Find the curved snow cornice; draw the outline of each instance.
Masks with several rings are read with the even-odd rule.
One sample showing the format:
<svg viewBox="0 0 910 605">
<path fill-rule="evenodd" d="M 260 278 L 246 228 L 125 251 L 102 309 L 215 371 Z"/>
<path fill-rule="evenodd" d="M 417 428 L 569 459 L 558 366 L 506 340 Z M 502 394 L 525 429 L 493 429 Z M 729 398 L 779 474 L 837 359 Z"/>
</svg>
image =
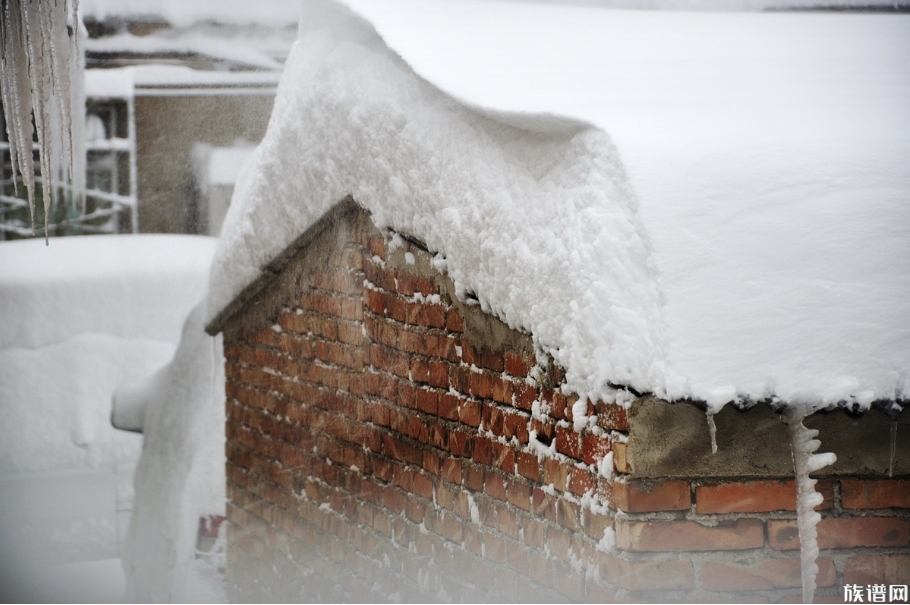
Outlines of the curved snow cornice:
<svg viewBox="0 0 910 605">
<path fill-rule="evenodd" d="M 309 2 L 281 85 L 268 134 L 238 185 L 214 267 L 209 311 L 211 318 L 260 275 L 262 268 L 333 205 L 349 194 L 372 213 L 376 223 L 418 237 L 444 256 L 454 282 L 511 325 L 526 330 L 568 370 L 569 386 L 583 394 L 602 395 L 608 382 L 672 398 L 693 397 L 717 407 L 738 397 L 819 404 L 905 398 L 910 390 L 910 144 L 910 17 L 886 15 L 657 13 L 467 0 L 347 0 L 377 28 L 393 52 L 366 22 L 332 1 Z M 571 115 L 580 122 L 527 114 Z"/>
</svg>

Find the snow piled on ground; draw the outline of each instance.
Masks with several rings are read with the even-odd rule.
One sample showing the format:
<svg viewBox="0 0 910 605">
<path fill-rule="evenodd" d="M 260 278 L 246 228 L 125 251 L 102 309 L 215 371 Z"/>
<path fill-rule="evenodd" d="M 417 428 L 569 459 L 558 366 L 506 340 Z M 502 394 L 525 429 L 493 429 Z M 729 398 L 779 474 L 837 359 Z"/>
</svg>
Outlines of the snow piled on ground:
<svg viewBox="0 0 910 605">
<path fill-rule="evenodd" d="M 259 274 L 264 266 L 328 208 L 348 194 L 372 212 L 376 223 L 418 237 L 443 256 L 456 286 L 513 326 L 526 330 L 567 369 L 570 389 L 602 396 L 605 382 L 622 384 L 674 399 L 693 396 L 717 408 L 734 399 L 777 397 L 795 403 L 821 404 L 907 397 L 910 392 L 910 119 L 910 17 L 902 15 L 633 12 L 580 7 L 463 0 L 350 0 L 346 3 L 367 17 L 395 52 L 390 51 L 369 26 L 332 1 L 310 1 L 281 84 L 268 134 L 241 176 L 214 263 L 208 313 L 211 318 Z"/>
<path fill-rule="evenodd" d="M 109 422 L 111 394 L 124 381 L 138 380 L 164 364 L 173 354 L 183 318 L 204 293 L 205 278 L 214 250 L 215 239 L 192 236 L 146 236 L 128 235 L 53 239 L 47 247 L 42 239 L 0 243 L 0 304 L 4 320 L 0 325 L 0 410 L 7 421 L 0 423 L 0 475 L 99 465 L 138 458 L 142 438 L 115 430 Z"/>
<path fill-rule="evenodd" d="M 143 451 L 135 476 L 136 496 L 123 558 L 127 577 L 127 602 L 224 602 L 224 596 L 219 574 L 208 562 L 194 559 L 199 518 L 205 515 L 225 515 L 224 390 L 224 364 L 221 337 L 211 338 L 204 330 L 204 309 L 199 304 L 187 318 L 176 354 L 169 364 L 139 384 L 129 385 L 130 397 L 145 400 L 142 428 L 144 438 Z"/>
</svg>

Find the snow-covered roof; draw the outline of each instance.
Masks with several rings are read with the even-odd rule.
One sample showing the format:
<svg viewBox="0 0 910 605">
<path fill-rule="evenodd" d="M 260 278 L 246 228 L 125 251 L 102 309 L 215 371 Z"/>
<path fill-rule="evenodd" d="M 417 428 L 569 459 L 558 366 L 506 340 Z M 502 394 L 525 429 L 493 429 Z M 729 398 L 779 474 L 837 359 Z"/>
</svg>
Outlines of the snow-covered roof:
<svg viewBox="0 0 910 605">
<path fill-rule="evenodd" d="M 214 262 L 209 301 L 210 319 L 259 276 L 263 267 L 333 205 L 349 194 L 371 212 L 377 225 L 409 233 L 436 250 L 460 292 L 473 292 L 484 307 L 514 327 L 526 330 L 567 369 L 568 387 L 584 395 L 613 397 L 612 383 L 674 399 L 692 396 L 716 407 L 737 398 L 773 398 L 815 404 L 907 398 L 910 391 L 910 75 L 910 16 L 824 13 L 674 13 L 470 0 L 346 0 L 363 19 L 331 0 L 309 1 L 279 91 L 268 133 L 240 179 Z"/>
</svg>

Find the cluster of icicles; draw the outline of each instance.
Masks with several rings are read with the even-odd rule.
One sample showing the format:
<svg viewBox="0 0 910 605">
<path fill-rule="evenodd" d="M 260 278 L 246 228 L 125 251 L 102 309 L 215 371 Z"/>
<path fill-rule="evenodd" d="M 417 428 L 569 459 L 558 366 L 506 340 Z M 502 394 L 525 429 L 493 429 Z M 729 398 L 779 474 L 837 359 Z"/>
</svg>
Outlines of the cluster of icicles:
<svg viewBox="0 0 910 605">
<path fill-rule="evenodd" d="M 836 462 L 836 455 L 832 453 L 815 454 L 821 443 L 817 440 L 818 430 L 806 428 L 802 421 L 815 410 L 810 407 L 795 405 L 786 409 L 784 416 L 788 426 L 791 450 L 797 487 L 797 522 L 800 546 L 801 580 L 804 603 L 813 603 L 816 586 L 816 580 L 819 569 L 816 562 L 819 552 L 817 537 L 817 525 L 822 517 L 814 509 L 823 502 L 823 496 L 814 488 L 818 480 L 810 478 L 809 474 Z M 716 427 L 713 417 L 713 412 L 709 412 L 707 417 L 711 439 L 712 454 L 717 452 L 716 435 Z"/>
<path fill-rule="evenodd" d="M 14 182 L 23 181 L 27 190 L 33 233 L 35 218 L 35 174 L 32 119 L 39 149 L 45 224 L 44 229 L 46 234 L 54 177 L 71 182 L 75 191 L 82 191 L 81 155 L 74 144 L 81 129 L 81 120 L 73 120 L 73 116 L 83 116 L 81 86 L 71 86 L 80 70 L 78 0 L 0 0 L 2 19 L 0 26 L 0 83 Z"/>
</svg>

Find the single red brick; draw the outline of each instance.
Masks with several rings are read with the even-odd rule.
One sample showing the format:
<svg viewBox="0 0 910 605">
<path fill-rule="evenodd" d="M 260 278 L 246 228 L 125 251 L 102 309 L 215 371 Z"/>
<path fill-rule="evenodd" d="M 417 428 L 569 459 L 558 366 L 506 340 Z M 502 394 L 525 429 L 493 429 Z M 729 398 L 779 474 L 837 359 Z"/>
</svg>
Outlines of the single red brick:
<svg viewBox="0 0 910 605">
<path fill-rule="evenodd" d="M 556 451 L 575 459 L 580 460 L 582 455 L 581 450 L 579 434 L 569 427 L 557 426 L 556 431 Z"/>
<path fill-rule="evenodd" d="M 598 425 L 605 429 L 612 430 L 629 431 L 627 411 L 623 406 L 617 404 L 598 402 L 595 406 L 597 417 Z"/>
<path fill-rule="evenodd" d="M 448 387 L 448 382 L 449 378 L 448 367 L 446 363 L 441 361 L 431 360 L 429 363 L 429 382 L 433 387 L 442 388 Z"/>
<path fill-rule="evenodd" d="M 516 460 L 517 470 L 519 474 L 535 482 L 538 482 L 540 478 L 540 470 L 537 456 L 526 452 L 518 452 L 516 455 Z"/>
<path fill-rule="evenodd" d="M 696 487 L 696 512 L 703 514 L 745 512 L 767 512 L 779 510 L 795 510 L 796 500 L 796 486 L 793 480 L 787 481 L 758 481 L 727 483 L 716 485 Z M 815 510 L 831 508 L 833 497 L 833 482 L 822 480 L 815 486 L 825 499 Z"/>
<path fill-rule="evenodd" d="M 700 575 L 700 581 L 703 588 L 714 591 L 730 591 L 761 590 L 800 587 L 802 579 L 800 561 L 797 557 L 786 559 L 766 559 L 755 565 L 744 565 L 722 562 L 704 562 Z M 816 580 L 817 586 L 821 587 L 834 585 L 837 579 L 836 570 L 832 559 L 817 559 L 819 571 Z"/>
<path fill-rule="evenodd" d="M 581 496 L 588 492 L 596 489 L 596 478 L 590 470 L 575 467 L 569 468 L 569 475 L 568 490 L 577 495 Z"/>
<path fill-rule="evenodd" d="M 763 547 L 764 541 L 764 525 L 759 519 L 739 519 L 731 522 L 723 521 L 712 527 L 705 526 L 693 521 L 643 522 L 616 522 L 616 546 L 623 550 L 653 552 L 669 552 L 715 550 L 739 550 Z"/>
<path fill-rule="evenodd" d="M 527 511 L 531 510 L 531 501 L 533 488 L 529 485 L 512 480 L 509 480 L 506 490 L 506 494 L 508 502 L 513 505 Z"/>
<path fill-rule="evenodd" d="M 416 473 L 413 478 L 412 485 L 412 493 L 427 499 L 432 499 L 433 495 L 434 485 L 431 479 L 427 476 L 421 473 Z"/>
<path fill-rule="evenodd" d="M 493 473 L 484 473 L 484 480 L 483 489 L 486 494 L 494 498 L 502 501 L 506 501 L 506 494 L 505 481 L 500 475 Z"/>
<path fill-rule="evenodd" d="M 508 404 L 512 404 L 513 386 L 510 380 L 502 378 L 494 378 L 492 384 L 492 396 L 493 400 L 499 403 Z"/>
<path fill-rule="evenodd" d="M 425 389 L 416 389 L 416 399 L 415 403 L 417 409 L 427 414 L 436 415 L 438 410 L 438 400 L 439 396 L 436 391 Z"/>
<path fill-rule="evenodd" d="M 614 454 L 614 470 L 619 473 L 627 474 L 631 472 L 631 469 L 626 456 L 627 444 L 622 442 L 613 442 L 612 446 L 612 450 Z"/>
<path fill-rule="evenodd" d="M 866 585 L 877 584 L 906 584 L 910 578 L 910 554 L 888 554 L 886 555 L 857 555 L 848 559 L 844 570 L 843 583 Z"/>
<path fill-rule="evenodd" d="M 482 491 L 484 484 L 484 471 L 479 467 L 468 463 L 463 466 L 463 483 L 464 487 L 473 491 Z"/>
<path fill-rule="evenodd" d="M 492 464 L 507 473 L 511 474 L 515 472 L 516 452 L 510 446 L 497 442 L 492 443 L 494 454 Z"/>
<path fill-rule="evenodd" d="M 558 460 L 548 458 L 544 460 L 543 477 L 543 483 L 551 485 L 557 490 L 563 492 L 567 490 L 569 470 L 567 466 Z"/>
<path fill-rule="evenodd" d="M 450 420 L 457 420 L 459 416 L 459 400 L 457 396 L 447 393 L 440 396 L 438 403 L 438 415 L 442 418 Z"/>
<path fill-rule="evenodd" d="M 818 536 L 819 549 L 869 547 L 902 547 L 910 544 L 910 526 L 906 520 L 892 517 L 856 517 L 854 518 L 830 518 L 822 519 L 817 526 Z M 771 520 L 769 524 L 769 542 L 772 548 L 780 550 L 799 548 L 799 538 L 796 520 Z"/>
<path fill-rule="evenodd" d="M 451 308 L 447 310 L 446 317 L 446 325 L 445 323 L 446 330 L 459 333 L 464 331 L 464 324 L 463 319 L 455 308 Z"/>
<path fill-rule="evenodd" d="M 506 413 L 503 419 L 503 435 L 508 439 L 512 439 L 513 437 L 523 444 L 529 443 L 529 434 L 528 427 L 529 417 L 519 413 Z"/>
<path fill-rule="evenodd" d="M 476 428 L 480 425 L 481 419 L 481 405 L 478 401 L 471 399 L 462 402 L 459 412 L 459 420 L 463 423 Z"/>
<path fill-rule="evenodd" d="M 530 366 L 527 360 L 522 355 L 512 352 L 506 352 L 504 355 L 504 362 L 505 372 L 513 376 L 524 378 L 530 372 Z"/>
<path fill-rule="evenodd" d="M 841 488 L 842 504 L 844 508 L 861 509 L 910 508 L 910 480 L 868 480 L 846 479 L 841 481 Z"/>
<path fill-rule="evenodd" d="M 449 450 L 455 455 L 470 458 L 473 454 L 474 442 L 473 438 L 459 431 L 453 431 L 449 433 Z"/>
<path fill-rule="evenodd" d="M 376 238 L 372 238 L 369 240 L 368 249 L 370 254 L 377 256 L 383 259 L 386 259 L 386 248 L 385 243 L 382 239 Z"/>
<path fill-rule="evenodd" d="M 616 508 L 626 512 L 647 512 L 685 510 L 689 510 L 691 503 L 690 489 L 688 483 L 684 481 L 666 481 L 645 487 L 641 484 L 630 482 L 613 482 L 613 497 Z"/>
<path fill-rule="evenodd" d="M 520 382 L 513 385 L 513 394 L 514 404 L 517 408 L 528 411 L 532 409 L 534 403 L 537 399 L 538 393 L 536 388 Z"/>
<path fill-rule="evenodd" d="M 600 575 L 615 585 L 626 590 L 688 590 L 693 589 L 695 584 L 692 561 L 676 559 L 653 561 L 629 561 L 622 558 L 602 554 L 600 566 Z"/>
<path fill-rule="evenodd" d="M 492 385 L 493 383 L 491 375 L 485 372 L 470 372 L 469 393 L 477 398 L 488 399 L 492 397 Z"/>
<path fill-rule="evenodd" d="M 443 461 L 440 474 L 442 479 L 457 484 L 461 484 L 462 480 L 462 463 L 460 459 L 448 457 Z"/>
<path fill-rule="evenodd" d="M 591 434 L 587 434 L 582 437 L 582 461 L 586 464 L 592 465 L 598 463 L 605 455 L 611 451 L 611 442 L 608 436 L 600 436 Z"/>
<path fill-rule="evenodd" d="M 472 440 L 474 441 L 472 459 L 475 463 L 488 465 L 493 462 L 494 452 L 492 444 L 492 440 L 486 437 L 476 437 Z"/>
</svg>

